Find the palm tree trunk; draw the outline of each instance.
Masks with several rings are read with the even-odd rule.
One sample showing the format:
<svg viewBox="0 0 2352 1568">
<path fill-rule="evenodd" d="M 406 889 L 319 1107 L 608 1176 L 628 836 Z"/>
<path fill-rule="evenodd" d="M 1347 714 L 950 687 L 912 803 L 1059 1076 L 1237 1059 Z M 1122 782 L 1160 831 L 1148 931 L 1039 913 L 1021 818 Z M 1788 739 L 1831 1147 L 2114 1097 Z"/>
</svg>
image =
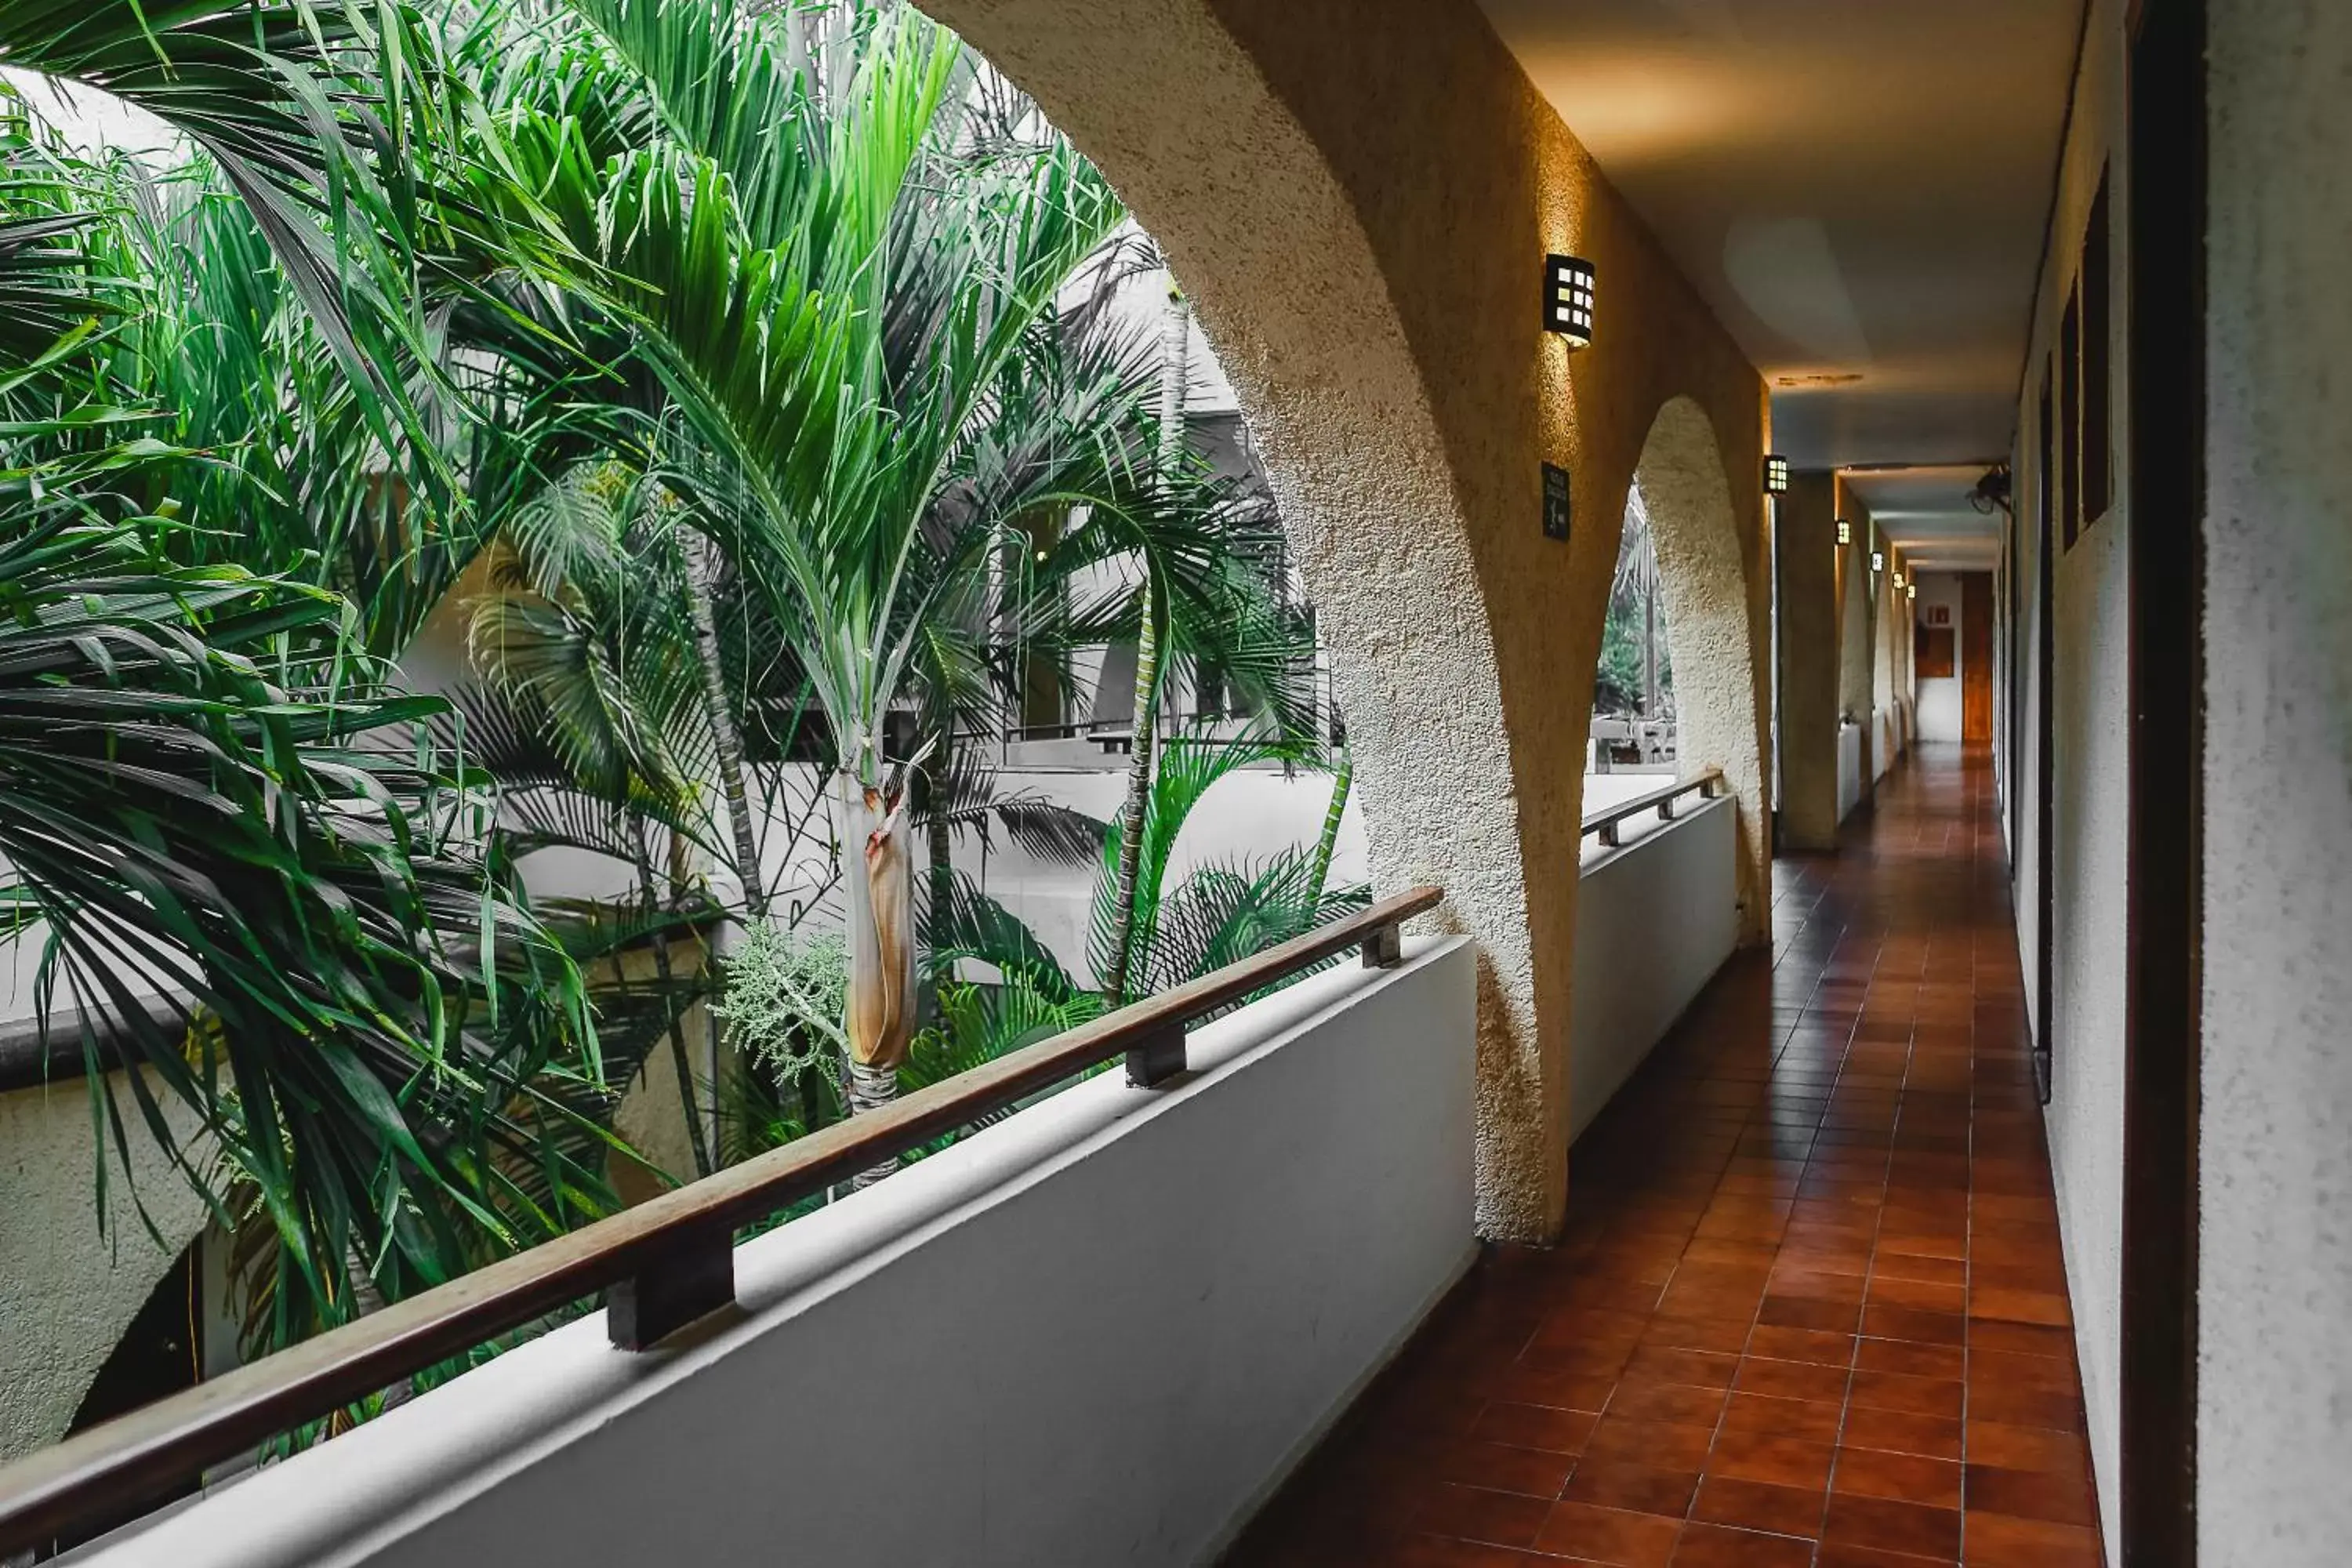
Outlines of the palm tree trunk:
<svg viewBox="0 0 2352 1568">
<path fill-rule="evenodd" d="M 1124 1005 L 1132 968 L 1135 912 L 1141 851 L 1156 758 L 1156 694 L 1160 659 L 1149 583 L 1142 591 L 1143 619 L 1138 643 L 1135 712 L 1130 737 L 1130 763 L 1122 815 L 1110 969 L 1102 980 L 1106 997 L 1111 1007 Z"/>
<path fill-rule="evenodd" d="M 1134 952 L 1136 903 L 1142 843 L 1155 768 L 1157 710 L 1161 657 L 1148 562 L 1139 599 L 1141 613 L 1136 664 L 1136 692 L 1130 743 L 1130 761 L 1122 824 L 1109 971 L 1102 979 L 1107 1001 L 1114 1008 L 1124 1005 L 1136 963 Z M 1189 366 L 1190 316 L 1188 300 L 1171 285 L 1163 330 L 1160 396 L 1160 473 L 1162 486 L 1172 484 L 1184 447 L 1184 414 Z"/>
<path fill-rule="evenodd" d="M 933 759 L 927 775 L 929 798 L 927 828 L 929 867 L 928 897 L 930 941 L 934 953 L 943 944 L 954 894 L 951 829 L 941 784 L 952 776 L 955 743 L 953 713 L 951 709 L 943 715 L 936 733 Z M 953 978 L 942 968 L 935 978 L 934 1006 L 943 1012 L 947 989 Z"/>
<path fill-rule="evenodd" d="M 1644 632 L 1643 653 L 1643 717 L 1654 720 L 1658 716 L 1659 696 L 1656 610 L 1656 585 L 1654 578 L 1643 596 Z M 1645 752 L 1643 761 L 1648 760 Z"/>
<path fill-rule="evenodd" d="M 756 918 L 766 915 L 766 898 L 757 841 L 752 829 L 740 737 L 729 701 L 719 643 L 709 595 L 709 545 L 698 540 L 683 564 L 683 592 L 693 626 L 702 681 L 707 720 L 712 730 L 718 770 L 734 840 L 735 869 L 748 910 Z"/>
<path fill-rule="evenodd" d="M 1312 900 L 1307 925 L 1311 929 L 1328 880 L 1329 868 L 1352 783 L 1352 749 L 1342 746 L 1339 752 L 1332 794 L 1312 861 L 1312 873 L 1309 884 Z"/>
<path fill-rule="evenodd" d="M 911 868 L 902 786 L 887 790 L 866 784 L 845 768 L 839 775 L 838 802 L 847 895 L 849 965 L 846 1029 L 850 1048 L 848 1099 L 853 1114 L 880 1109 L 897 1097 L 897 1074 L 911 1043 L 915 992 L 915 948 Z M 867 1186 L 895 1169 L 895 1161 L 862 1173 L 852 1185 Z"/>
<path fill-rule="evenodd" d="M 669 940 L 666 931 L 655 930 L 650 943 L 659 985 L 669 1012 L 667 1032 L 697 1177 L 708 1177 L 715 1169 L 697 1094 L 681 1012 L 675 1006 L 676 990 Z M 643 911 L 650 920 L 659 908 L 645 817 L 633 814 L 631 820 L 635 838 Z"/>
</svg>

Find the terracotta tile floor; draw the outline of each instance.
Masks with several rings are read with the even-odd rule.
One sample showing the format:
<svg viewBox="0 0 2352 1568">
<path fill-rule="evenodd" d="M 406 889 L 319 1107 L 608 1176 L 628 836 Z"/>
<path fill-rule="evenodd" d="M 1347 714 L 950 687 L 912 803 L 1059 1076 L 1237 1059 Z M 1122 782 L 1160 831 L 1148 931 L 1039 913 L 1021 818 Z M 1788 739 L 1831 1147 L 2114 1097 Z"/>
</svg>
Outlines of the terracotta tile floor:
<svg viewBox="0 0 2352 1568">
<path fill-rule="evenodd" d="M 1834 857 L 1784 860 L 1774 868 L 1774 950 L 1735 959 L 1572 1152 L 1568 1233 L 1556 1249 L 1493 1251 L 1254 1526 L 1227 1563 L 1496 1568 L 1563 1561 L 1649 1568 L 2094 1568 L 2100 1557 L 2049 1167 L 2022 1031 L 2021 981 L 1989 768 L 1948 752 L 1900 771 Z"/>
</svg>

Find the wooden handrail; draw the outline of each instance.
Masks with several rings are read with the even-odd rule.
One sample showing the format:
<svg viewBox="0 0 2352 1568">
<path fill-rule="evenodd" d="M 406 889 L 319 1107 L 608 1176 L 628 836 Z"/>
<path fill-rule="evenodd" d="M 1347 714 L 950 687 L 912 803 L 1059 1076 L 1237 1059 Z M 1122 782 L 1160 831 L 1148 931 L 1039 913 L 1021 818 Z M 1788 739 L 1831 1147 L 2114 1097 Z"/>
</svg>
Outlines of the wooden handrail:
<svg viewBox="0 0 2352 1568">
<path fill-rule="evenodd" d="M 1687 794 L 1697 793 L 1705 798 L 1713 798 L 1727 791 L 1721 769 L 1712 767 L 1582 818 L 1580 837 L 1597 834 L 1602 846 L 1613 847 L 1621 844 L 1620 825 L 1627 819 L 1655 810 L 1662 819 L 1672 819 L 1675 802 Z"/>
<path fill-rule="evenodd" d="M 123 1521 L 217 1464 L 550 1312 L 607 1290 L 608 1327 L 616 1343 L 639 1350 L 733 1302 L 732 1243 L 736 1230 L 1103 1062 L 1126 1055 L 1131 1081 L 1158 1085 L 1182 1071 L 1184 1026 L 1346 949 L 1360 948 L 1369 967 L 1397 963 L 1400 922 L 1436 906 L 1443 890 L 1426 887 L 1397 895 L 1254 956 L 700 1180 L 104 1424 L 0 1470 L 0 1561 L 90 1521 Z"/>
</svg>

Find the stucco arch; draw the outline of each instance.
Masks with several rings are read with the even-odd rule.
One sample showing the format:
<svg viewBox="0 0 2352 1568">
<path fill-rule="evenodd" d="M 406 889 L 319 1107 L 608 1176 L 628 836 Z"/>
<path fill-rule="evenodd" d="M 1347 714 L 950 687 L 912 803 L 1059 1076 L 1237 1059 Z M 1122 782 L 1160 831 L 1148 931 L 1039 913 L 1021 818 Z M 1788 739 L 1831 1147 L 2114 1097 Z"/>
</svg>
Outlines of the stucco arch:
<svg viewBox="0 0 2352 1568">
<path fill-rule="evenodd" d="M 1709 766 L 1720 768 L 1738 802 L 1742 941 L 1761 942 L 1769 934 L 1769 814 L 1764 709 L 1759 699 L 1758 636 L 1722 454 L 1706 412 L 1688 396 L 1675 396 L 1660 407 L 1642 448 L 1633 480 L 1649 515 L 1674 672 L 1680 763 L 1685 773 Z"/>
<path fill-rule="evenodd" d="M 1597 650 L 1622 502 L 1654 410 L 1678 391 L 1696 396 L 1723 440 L 1727 476 L 1758 471 L 1764 398 L 1756 374 L 1466 0 L 924 0 L 1014 81 L 1104 170 L 1169 256 L 1243 401 L 1319 616 L 1354 742 L 1378 886 L 1432 881 L 1448 890 L 1441 923 L 1477 937 L 1482 949 L 1477 1105 L 1478 1227 L 1488 1236 L 1542 1240 L 1559 1233 L 1566 1206 L 1568 998 L 1584 750 Z M 1569 249 L 1596 259 L 1609 304 L 1596 345 L 1572 358 L 1537 320 L 1541 256 Z M 1543 464 L 1570 469 L 1576 523 L 1565 546 L 1540 528 Z M 1759 584 L 1760 504 L 1741 513 L 1741 557 Z"/>
</svg>

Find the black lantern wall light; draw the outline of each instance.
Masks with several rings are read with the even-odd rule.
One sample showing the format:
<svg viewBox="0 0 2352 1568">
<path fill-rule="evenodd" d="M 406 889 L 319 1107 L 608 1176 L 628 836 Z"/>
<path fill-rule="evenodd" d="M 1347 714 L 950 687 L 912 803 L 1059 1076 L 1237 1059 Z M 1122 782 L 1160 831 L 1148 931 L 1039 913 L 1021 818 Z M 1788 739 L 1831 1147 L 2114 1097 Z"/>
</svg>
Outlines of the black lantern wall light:
<svg viewBox="0 0 2352 1568">
<path fill-rule="evenodd" d="M 1790 472 L 1789 459 L 1780 454 L 1768 454 L 1763 460 L 1763 489 L 1768 495 L 1785 495 L 1790 489 Z"/>
<path fill-rule="evenodd" d="M 1571 349 L 1589 346 L 1593 334 L 1595 269 L 1591 262 L 1576 257 L 1555 253 L 1546 256 L 1543 284 L 1543 329 L 1566 338 Z"/>
</svg>

